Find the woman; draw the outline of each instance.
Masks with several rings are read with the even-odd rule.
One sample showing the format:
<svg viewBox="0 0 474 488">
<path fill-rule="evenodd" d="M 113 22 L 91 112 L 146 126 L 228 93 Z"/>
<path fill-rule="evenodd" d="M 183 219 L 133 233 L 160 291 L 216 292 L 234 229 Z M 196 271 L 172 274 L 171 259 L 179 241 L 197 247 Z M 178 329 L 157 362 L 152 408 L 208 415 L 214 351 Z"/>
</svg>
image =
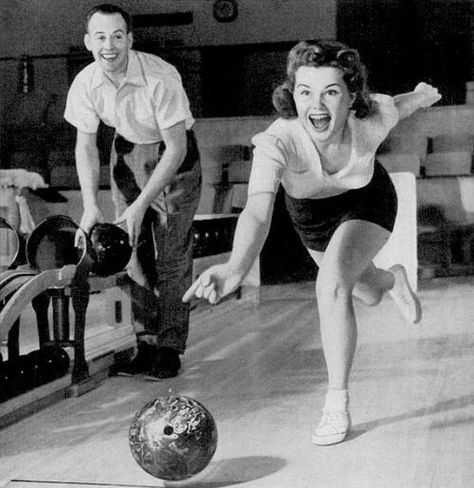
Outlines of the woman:
<svg viewBox="0 0 474 488">
<path fill-rule="evenodd" d="M 227 263 L 215 266 L 205 271 L 182 298 L 187 302 L 193 296 L 215 303 L 239 285 L 262 248 L 269 229 L 276 192 L 280 182 L 285 190 L 287 207 L 296 230 L 319 268 L 316 289 L 322 341 L 328 372 L 328 389 L 321 419 L 312 436 L 312 443 L 326 445 L 342 442 L 350 429 L 348 381 L 356 345 L 357 329 L 352 300 L 354 295 L 370 306 L 379 303 L 385 293 L 389 291 L 405 317 L 414 324 L 421 319 L 421 306 L 408 281 L 405 269 L 400 264 L 386 270 L 376 268 L 372 260 L 387 241 L 393 229 L 397 208 L 397 197 L 392 183 L 386 171 L 375 159 L 376 150 L 399 120 L 410 115 L 419 108 L 430 106 L 441 98 L 436 89 L 424 83 L 418 84 L 414 91 L 393 97 L 368 92 L 366 70 L 357 52 L 336 41 L 302 41 L 289 52 L 286 81 L 274 91 L 273 102 L 280 116 L 266 131 L 255 136 L 252 141 L 255 147 L 246 206 L 238 220 L 231 257 Z"/>
</svg>

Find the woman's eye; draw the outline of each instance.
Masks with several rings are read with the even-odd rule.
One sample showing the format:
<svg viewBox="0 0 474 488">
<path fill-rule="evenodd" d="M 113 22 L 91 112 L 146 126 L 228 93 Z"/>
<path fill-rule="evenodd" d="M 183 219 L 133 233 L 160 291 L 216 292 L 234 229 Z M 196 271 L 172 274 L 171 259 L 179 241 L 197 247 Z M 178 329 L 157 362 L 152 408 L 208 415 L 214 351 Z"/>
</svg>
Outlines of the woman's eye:
<svg viewBox="0 0 474 488">
<path fill-rule="evenodd" d="M 326 93 L 327 95 L 332 96 L 336 96 L 340 93 L 336 90 L 328 90 Z"/>
</svg>

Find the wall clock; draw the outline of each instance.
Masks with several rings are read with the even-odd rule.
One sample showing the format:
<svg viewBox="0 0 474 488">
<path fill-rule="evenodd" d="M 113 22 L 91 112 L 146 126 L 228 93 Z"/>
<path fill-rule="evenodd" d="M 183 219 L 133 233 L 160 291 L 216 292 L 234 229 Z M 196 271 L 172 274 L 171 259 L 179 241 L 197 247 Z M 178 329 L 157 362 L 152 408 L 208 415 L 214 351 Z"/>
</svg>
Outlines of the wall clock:
<svg viewBox="0 0 474 488">
<path fill-rule="evenodd" d="M 213 14 L 215 19 L 219 22 L 229 22 L 235 20 L 238 13 L 237 0 L 215 0 L 213 7 Z"/>
</svg>

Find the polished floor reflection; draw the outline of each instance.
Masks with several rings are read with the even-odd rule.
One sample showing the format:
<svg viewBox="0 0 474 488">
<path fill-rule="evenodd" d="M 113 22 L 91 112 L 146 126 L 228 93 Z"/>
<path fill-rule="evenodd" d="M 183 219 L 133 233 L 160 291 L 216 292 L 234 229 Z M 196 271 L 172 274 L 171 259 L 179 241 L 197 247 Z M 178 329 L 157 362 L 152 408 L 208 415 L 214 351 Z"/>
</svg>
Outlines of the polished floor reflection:
<svg viewBox="0 0 474 488">
<path fill-rule="evenodd" d="M 318 417 L 326 386 L 325 366 L 319 337 L 312 282 L 262 287 L 260 307 L 217 307 L 194 316 L 182 374 L 177 378 L 158 383 L 139 378 L 112 377 L 84 396 L 62 401 L 0 431 L 0 485 L 12 488 L 108 486 L 126 487 L 163 486 L 161 482 L 142 471 L 130 456 L 127 435 L 131 417 L 145 402 L 159 395 L 170 393 L 192 396 L 208 407 L 217 422 L 219 437 L 217 452 L 207 469 L 198 477 L 180 485 L 207 488 L 229 487 L 276 488 L 468 488 L 474 486 L 474 321 L 473 278 L 428 280 L 420 285 L 420 295 L 424 308 L 424 319 L 419 326 L 407 326 L 388 297 L 378 307 L 369 309 L 356 303 L 359 326 L 359 344 L 352 375 L 351 405 L 354 427 L 348 441 L 335 446 L 318 448 L 310 443 L 311 429 Z"/>
</svg>

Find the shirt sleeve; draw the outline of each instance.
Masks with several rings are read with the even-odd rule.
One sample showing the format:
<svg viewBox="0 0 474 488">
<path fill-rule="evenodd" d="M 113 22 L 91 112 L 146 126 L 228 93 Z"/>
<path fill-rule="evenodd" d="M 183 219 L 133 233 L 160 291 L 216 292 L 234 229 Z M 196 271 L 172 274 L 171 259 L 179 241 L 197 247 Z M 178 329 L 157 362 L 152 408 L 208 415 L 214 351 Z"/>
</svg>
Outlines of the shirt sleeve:
<svg viewBox="0 0 474 488">
<path fill-rule="evenodd" d="M 158 85 L 154 95 L 155 105 L 156 103 L 155 116 L 158 124 L 161 129 L 167 129 L 180 122 L 186 122 L 193 121 L 188 98 L 180 80 L 171 76 L 167 76 Z"/>
<path fill-rule="evenodd" d="M 278 189 L 286 164 L 285 149 L 281 140 L 275 136 L 267 133 L 260 133 L 253 137 L 252 141 L 254 148 L 252 168 L 249 180 L 248 191 L 248 195 L 266 192 L 276 193 Z"/>
<path fill-rule="evenodd" d="M 94 107 L 88 92 L 87 87 L 85 82 L 79 73 L 72 83 L 67 96 L 66 105 L 64 115 L 65 120 L 74 126 L 79 130 L 86 133 L 96 133 L 98 129 L 100 119 Z"/>
<path fill-rule="evenodd" d="M 382 125 L 389 131 L 398 123 L 399 119 L 399 113 L 396 107 L 394 102 L 394 98 L 388 95 L 378 94 L 374 94 L 373 99 L 377 102 L 378 106 L 378 114 L 381 120 Z"/>
<path fill-rule="evenodd" d="M 394 102 L 393 97 L 381 94 L 372 94 L 372 98 L 376 103 L 376 108 L 375 113 L 364 119 L 358 119 L 352 116 L 352 120 L 356 128 L 356 134 L 358 141 L 359 148 L 364 152 L 375 152 L 379 146 L 388 135 L 391 130 L 399 121 L 399 114 Z"/>
</svg>

